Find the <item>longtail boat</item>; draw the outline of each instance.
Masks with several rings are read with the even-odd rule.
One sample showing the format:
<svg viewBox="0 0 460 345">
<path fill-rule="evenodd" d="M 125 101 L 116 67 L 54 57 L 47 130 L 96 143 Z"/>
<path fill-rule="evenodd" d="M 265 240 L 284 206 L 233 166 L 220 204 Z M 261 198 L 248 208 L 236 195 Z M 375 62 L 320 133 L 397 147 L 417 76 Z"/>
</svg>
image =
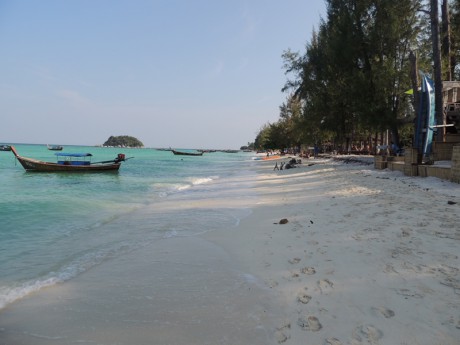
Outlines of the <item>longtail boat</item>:
<svg viewBox="0 0 460 345">
<path fill-rule="evenodd" d="M 36 159 L 23 157 L 18 154 L 14 146 L 11 146 L 12 151 L 18 161 L 19 161 L 26 171 L 41 172 L 97 172 L 118 171 L 122 162 L 127 160 L 124 154 L 118 154 L 116 158 L 112 160 L 92 163 L 91 161 L 92 153 L 54 153 L 57 157 L 57 162 L 55 163 L 41 161 Z"/>
<path fill-rule="evenodd" d="M 202 156 L 203 154 L 203 152 L 190 152 L 182 151 L 170 150 L 172 151 L 174 155 L 179 155 L 196 156 Z"/>
<path fill-rule="evenodd" d="M 63 150 L 63 146 L 59 145 L 47 145 L 48 150 L 58 151 L 62 151 Z"/>
<path fill-rule="evenodd" d="M 11 151 L 11 146 L 9 145 L 0 145 L 0 151 Z"/>
</svg>

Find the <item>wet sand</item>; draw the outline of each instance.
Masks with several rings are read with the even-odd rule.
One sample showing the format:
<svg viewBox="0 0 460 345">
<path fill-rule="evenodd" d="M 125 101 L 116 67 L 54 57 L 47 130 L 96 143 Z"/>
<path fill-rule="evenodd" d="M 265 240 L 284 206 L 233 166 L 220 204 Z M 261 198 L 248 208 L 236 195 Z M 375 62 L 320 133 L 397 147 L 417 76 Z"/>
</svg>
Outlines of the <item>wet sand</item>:
<svg viewBox="0 0 460 345">
<path fill-rule="evenodd" d="M 45 289 L 6 308 L 0 315 L 0 344 L 44 344 L 239 344 L 252 343 L 260 345 L 270 343 L 271 329 L 266 324 L 270 318 L 268 291 L 254 284 L 254 279 L 237 270 L 226 253 L 208 241 L 193 237 L 166 239 L 100 265 L 64 284 Z"/>
</svg>

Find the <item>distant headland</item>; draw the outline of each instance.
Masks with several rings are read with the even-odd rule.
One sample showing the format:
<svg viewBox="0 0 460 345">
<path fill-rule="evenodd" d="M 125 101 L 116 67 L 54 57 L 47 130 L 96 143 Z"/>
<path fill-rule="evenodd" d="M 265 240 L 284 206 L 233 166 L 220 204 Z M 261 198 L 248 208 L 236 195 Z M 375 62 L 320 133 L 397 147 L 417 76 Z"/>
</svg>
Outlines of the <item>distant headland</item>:
<svg viewBox="0 0 460 345">
<path fill-rule="evenodd" d="M 135 137 L 129 136 L 123 135 L 125 136 L 110 136 L 109 139 L 101 146 L 108 147 L 136 147 L 134 148 L 140 147 L 144 147 L 143 143 Z"/>
</svg>

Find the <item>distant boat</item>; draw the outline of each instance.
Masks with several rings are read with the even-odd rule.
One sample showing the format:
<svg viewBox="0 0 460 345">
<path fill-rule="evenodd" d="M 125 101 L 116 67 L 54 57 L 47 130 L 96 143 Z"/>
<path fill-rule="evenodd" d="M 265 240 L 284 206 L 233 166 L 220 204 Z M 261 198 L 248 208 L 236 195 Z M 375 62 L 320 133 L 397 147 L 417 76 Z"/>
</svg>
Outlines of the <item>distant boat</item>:
<svg viewBox="0 0 460 345">
<path fill-rule="evenodd" d="M 202 156 L 203 154 L 203 152 L 190 152 L 182 151 L 170 150 L 172 151 L 174 155 L 179 155 L 196 156 Z"/>
<path fill-rule="evenodd" d="M 30 158 L 23 157 L 18 154 L 14 146 L 11 146 L 11 150 L 26 171 L 43 172 L 95 172 L 114 171 L 118 171 L 122 162 L 128 159 L 124 154 L 120 154 L 113 160 L 93 163 L 90 161 L 91 153 L 54 153 L 57 157 L 57 163 L 47 162 L 42 161 Z"/>
<path fill-rule="evenodd" d="M 281 158 L 281 156 L 279 155 L 272 155 L 270 156 L 263 156 L 253 157 L 253 160 L 265 160 L 263 161 L 270 160 L 276 160 Z"/>
<path fill-rule="evenodd" d="M 11 146 L 9 145 L 0 145 L 0 151 L 11 151 Z"/>
<path fill-rule="evenodd" d="M 59 151 L 63 150 L 63 146 L 57 145 L 47 145 L 48 150 Z"/>
<path fill-rule="evenodd" d="M 229 150 L 221 150 L 221 152 L 228 153 L 237 153 L 240 151 L 238 150 L 231 150 L 227 149 Z"/>
<path fill-rule="evenodd" d="M 200 149 L 196 151 L 206 153 L 212 153 L 217 152 L 217 150 L 209 149 Z"/>
</svg>

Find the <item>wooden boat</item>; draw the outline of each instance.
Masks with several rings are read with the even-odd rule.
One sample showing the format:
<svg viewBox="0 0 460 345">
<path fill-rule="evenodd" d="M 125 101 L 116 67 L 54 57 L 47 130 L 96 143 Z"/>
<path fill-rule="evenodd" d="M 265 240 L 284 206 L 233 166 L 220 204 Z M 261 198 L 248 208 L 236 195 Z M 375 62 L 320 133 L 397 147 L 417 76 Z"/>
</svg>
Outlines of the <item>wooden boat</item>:
<svg viewBox="0 0 460 345">
<path fill-rule="evenodd" d="M 54 146 L 47 145 L 48 150 L 59 151 L 63 150 L 63 146 L 57 145 L 52 145 Z"/>
<path fill-rule="evenodd" d="M 253 160 L 261 160 L 265 161 L 274 160 L 280 159 L 282 157 L 279 155 L 273 155 L 269 156 L 262 156 L 254 157 Z"/>
<path fill-rule="evenodd" d="M 26 171 L 43 172 L 97 172 L 118 171 L 122 162 L 128 159 L 124 154 L 120 154 L 113 160 L 93 163 L 90 161 L 91 153 L 56 153 L 57 159 L 56 163 L 42 161 L 30 158 L 23 157 L 18 154 L 14 146 L 11 146 L 12 152 L 24 168 Z"/>
<path fill-rule="evenodd" d="M 209 153 L 213 153 L 217 152 L 217 150 L 209 149 L 201 149 L 197 150 L 198 152 Z"/>
<path fill-rule="evenodd" d="M 182 151 L 170 150 L 172 151 L 174 155 L 179 155 L 196 156 L 202 156 L 203 154 L 203 152 L 188 152 Z"/>
<path fill-rule="evenodd" d="M 220 152 L 229 153 L 237 153 L 240 151 L 238 150 L 231 150 L 227 149 L 229 150 L 223 150 Z"/>
<path fill-rule="evenodd" d="M 9 145 L 0 145 L 0 151 L 11 151 L 11 146 Z"/>
</svg>

